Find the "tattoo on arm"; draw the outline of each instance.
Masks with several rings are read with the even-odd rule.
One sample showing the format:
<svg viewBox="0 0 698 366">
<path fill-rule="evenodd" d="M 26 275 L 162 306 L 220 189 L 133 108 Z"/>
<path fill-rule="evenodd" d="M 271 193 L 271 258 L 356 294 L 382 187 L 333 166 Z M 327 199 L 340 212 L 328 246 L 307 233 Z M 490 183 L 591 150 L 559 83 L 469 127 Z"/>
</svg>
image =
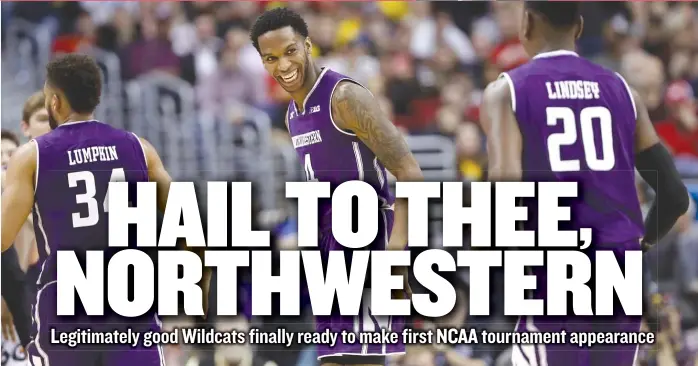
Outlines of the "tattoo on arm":
<svg viewBox="0 0 698 366">
<path fill-rule="evenodd" d="M 411 152 L 402 134 L 384 114 L 373 96 L 365 88 L 353 83 L 346 82 L 337 86 L 333 97 L 332 112 L 338 127 L 350 130 L 369 147 L 389 171 L 396 176 L 406 168 L 404 158 L 408 157 L 412 160 Z"/>
</svg>

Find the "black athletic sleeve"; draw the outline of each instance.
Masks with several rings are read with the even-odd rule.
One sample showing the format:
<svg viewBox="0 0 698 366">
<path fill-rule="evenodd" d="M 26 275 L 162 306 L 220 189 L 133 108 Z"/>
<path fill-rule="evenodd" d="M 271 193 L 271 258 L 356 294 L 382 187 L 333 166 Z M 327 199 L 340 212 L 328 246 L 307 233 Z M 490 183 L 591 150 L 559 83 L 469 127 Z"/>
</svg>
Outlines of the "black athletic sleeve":
<svg viewBox="0 0 698 366">
<path fill-rule="evenodd" d="M 652 188 L 657 193 L 645 220 L 645 235 L 643 241 L 643 248 L 646 249 L 650 246 L 655 244 L 672 229 L 677 219 L 687 211 L 689 204 L 689 198 L 687 190 L 676 168 L 672 157 L 669 152 L 660 142 L 641 152 L 636 155 L 636 167 L 642 177 Z"/>
<path fill-rule="evenodd" d="M 1 276 L 2 296 L 12 314 L 17 334 L 22 345 L 26 347 L 30 341 L 31 323 L 31 309 L 26 286 L 25 275 L 19 264 L 19 258 L 14 246 L 1 254 Z"/>
</svg>

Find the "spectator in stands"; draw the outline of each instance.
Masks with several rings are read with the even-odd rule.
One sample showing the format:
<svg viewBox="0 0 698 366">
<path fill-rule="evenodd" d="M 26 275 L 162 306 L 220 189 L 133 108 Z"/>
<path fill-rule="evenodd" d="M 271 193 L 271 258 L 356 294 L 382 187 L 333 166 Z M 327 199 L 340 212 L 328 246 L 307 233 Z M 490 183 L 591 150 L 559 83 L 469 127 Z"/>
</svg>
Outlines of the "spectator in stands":
<svg viewBox="0 0 698 366">
<path fill-rule="evenodd" d="M 668 114 L 668 119 L 657 124 L 656 128 L 658 133 L 673 154 L 679 157 L 683 156 L 698 157 L 698 118 L 694 94 L 693 90 L 688 82 L 681 80 L 671 83 L 666 91 L 665 98 L 665 103 Z"/>
<path fill-rule="evenodd" d="M 0 164 L 2 168 L 3 180 L 4 183 L 4 174 L 11 157 L 20 144 L 19 140 L 15 134 L 7 130 L 2 130 L 0 137 L 0 149 L 1 157 Z"/>
<path fill-rule="evenodd" d="M 484 155 L 483 142 L 483 136 L 479 126 L 472 122 L 466 122 L 460 124 L 456 130 L 455 136 L 456 138 L 456 146 L 458 157 L 458 166 L 461 178 L 466 181 L 478 181 L 482 179 L 486 160 Z"/>
<path fill-rule="evenodd" d="M 156 70 L 168 73 L 175 75 L 179 75 L 181 70 L 179 57 L 174 53 L 169 39 L 170 9 L 165 7 L 158 7 L 154 13 L 148 13 L 142 14 L 141 29 L 141 35 L 140 39 L 136 41 L 125 49 L 122 60 L 123 64 L 123 73 L 126 79 L 132 79 Z"/>
<path fill-rule="evenodd" d="M 351 77 L 364 85 L 369 85 L 372 79 L 379 77 L 380 65 L 377 59 L 368 53 L 368 42 L 363 39 L 357 39 L 351 41 L 338 52 L 325 60 L 325 67 L 329 67 L 333 70 Z"/>
<path fill-rule="evenodd" d="M 75 28 L 73 31 L 60 35 L 55 39 L 52 50 L 54 54 L 69 53 L 87 50 L 96 41 L 97 33 L 97 28 L 95 25 L 91 14 L 86 11 L 80 11 L 75 23 Z"/>
<path fill-rule="evenodd" d="M 514 68 L 526 62 L 529 58 L 519 40 L 518 34 L 521 17 L 521 3 L 517 2 L 492 2 L 494 17 L 500 33 L 498 43 L 495 45 L 486 61 L 485 82 L 493 81 L 500 73 Z"/>
<path fill-rule="evenodd" d="M 25 103 L 22 113 L 21 129 L 25 137 L 31 139 L 45 134 L 50 131 L 50 127 L 48 123 L 48 113 L 45 108 L 44 103 L 44 95 L 42 91 L 38 91 L 31 96 Z"/>
<path fill-rule="evenodd" d="M 248 42 L 240 42 L 241 38 L 247 40 L 246 32 L 238 28 L 234 28 L 228 31 L 227 41 L 220 53 L 219 64 L 210 75 L 198 74 L 197 97 L 200 107 L 205 111 L 216 114 L 222 114 L 227 112 L 226 107 L 242 102 L 254 106 L 265 106 L 267 99 L 267 93 L 264 76 L 249 62 L 245 62 L 244 53 Z M 257 57 L 255 65 L 261 65 Z"/>
<path fill-rule="evenodd" d="M 195 70 L 195 76 L 197 80 L 209 77 L 215 74 L 218 67 L 218 56 L 224 44 L 223 40 L 216 36 L 216 20 L 214 14 L 209 12 L 198 14 L 194 21 L 196 28 L 197 42 L 191 54 Z"/>
<path fill-rule="evenodd" d="M 444 54 L 446 52 L 451 52 L 460 64 L 474 64 L 478 61 L 474 48 L 466 33 L 457 27 L 449 15 L 441 12 L 435 17 L 432 14 L 433 3 L 427 2 L 412 2 L 410 5 L 412 12 L 409 22 L 411 23 L 411 29 L 410 52 L 417 60 L 429 60 Z"/>
<path fill-rule="evenodd" d="M 631 25 L 627 18 L 622 14 L 616 14 L 607 21 L 603 28 L 603 35 L 605 47 L 602 53 L 593 58 L 594 62 L 606 67 L 617 72 L 621 70 L 621 61 L 622 57 L 628 50 L 631 45 L 629 38 L 631 29 Z"/>
<path fill-rule="evenodd" d="M 634 88 L 643 100 L 648 110 L 650 117 L 653 121 L 661 121 L 664 117 L 664 110 L 662 102 L 665 78 L 664 73 L 664 66 L 659 58 L 648 53 L 642 50 L 633 50 L 624 55 L 621 62 L 621 73 L 629 84 Z"/>
</svg>

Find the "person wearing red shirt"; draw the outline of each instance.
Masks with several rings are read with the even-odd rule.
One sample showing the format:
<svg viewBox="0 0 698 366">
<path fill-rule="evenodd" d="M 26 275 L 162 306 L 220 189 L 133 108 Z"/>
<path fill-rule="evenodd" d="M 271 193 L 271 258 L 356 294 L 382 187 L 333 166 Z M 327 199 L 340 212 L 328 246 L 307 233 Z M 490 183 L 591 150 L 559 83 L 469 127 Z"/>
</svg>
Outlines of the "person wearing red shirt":
<svg viewBox="0 0 698 366">
<path fill-rule="evenodd" d="M 696 112 L 696 105 L 695 96 L 691 87 L 687 81 L 674 81 L 667 89 L 665 95 L 665 103 L 668 114 L 668 119 L 656 124 L 656 129 L 658 134 L 662 138 L 669 149 L 677 157 L 685 156 L 698 157 L 698 116 Z"/>
</svg>

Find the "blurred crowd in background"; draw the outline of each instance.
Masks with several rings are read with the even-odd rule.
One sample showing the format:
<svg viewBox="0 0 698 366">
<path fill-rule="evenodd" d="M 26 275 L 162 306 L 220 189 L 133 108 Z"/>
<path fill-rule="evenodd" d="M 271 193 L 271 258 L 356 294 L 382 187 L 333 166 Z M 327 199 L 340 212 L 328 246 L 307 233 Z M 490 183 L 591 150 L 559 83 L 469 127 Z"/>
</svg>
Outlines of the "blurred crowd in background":
<svg viewBox="0 0 698 366">
<path fill-rule="evenodd" d="M 301 13 L 307 21 L 317 63 L 355 78 L 373 91 L 384 110 L 405 133 L 428 179 L 476 181 L 485 178 L 487 158 L 479 118 L 479 103 L 484 86 L 502 72 L 526 62 L 528 58 L 518 40 L 522 3 L 478 1 L 442 2 L 216 2 L 2 2 L 2 127 L 21 135 L 22 107 L 26 98 L 42 86 L 44 63 L 57 53 L 81 52 L 93 55 L 105 71 L 105 90 L 97 118 L 147 137 L 158 150 L 175 179 L 235 179 L 256 181 L 259 195 L 258 225 L 273 229 L 278 249 L 294 247 L 293 208 L 283 200 L 282 182 L 301 178 L 284 125 L 284 115 L 290 96 L 269 77 L 248 37 L 248 28 L 265 8 L 288 5 Z M 698 12 L 690 2 L 584 2 L 584 33 L 578 44 L 580 54 L 618 72 L 641 94 L 661 137 L 673 153 L 691 191 L 698 196 L 692 180 L 698 177 L 698 119 L 695 95 L 698 85 Z M 646 328 L 659 333 L 659 343 L 642 349 L 636 365 L 681 366 L 694 364 L 698 344 L 698 232 L 694 206 L 648 259 L 647 308 Z M 209 350 L 174 345 L 167 348 L 168 365 L 316 366 L 312 347 L 286 349 L 270 346 L 227 346 Z M 390 361 L 397 366 L 511 365 L 506 346 L 462 345 L 425 345 L 410 349 L 406 356 Z M 451 316 L 431 322 L 415 320 L 415 327 L 475 326 L 504 331 L 513 329 L 513 320 L 495 315 L 486 319 L 469 319 L 466 312 L 468 277 L 466 272 L 453 278 L 459 289 L 459 306 Z M 311 320 L 239 318 L 215 323 L 220 329 L 279 326 L 309 328 Z M 637 181 L 642 202 L 653 199 L 643 182 Z M 493 311 L 501 313 L 501 293 L 492 297 Z M 440 245 L 437 221 L 431 230 L 435 246 Z"/>
</svg>

